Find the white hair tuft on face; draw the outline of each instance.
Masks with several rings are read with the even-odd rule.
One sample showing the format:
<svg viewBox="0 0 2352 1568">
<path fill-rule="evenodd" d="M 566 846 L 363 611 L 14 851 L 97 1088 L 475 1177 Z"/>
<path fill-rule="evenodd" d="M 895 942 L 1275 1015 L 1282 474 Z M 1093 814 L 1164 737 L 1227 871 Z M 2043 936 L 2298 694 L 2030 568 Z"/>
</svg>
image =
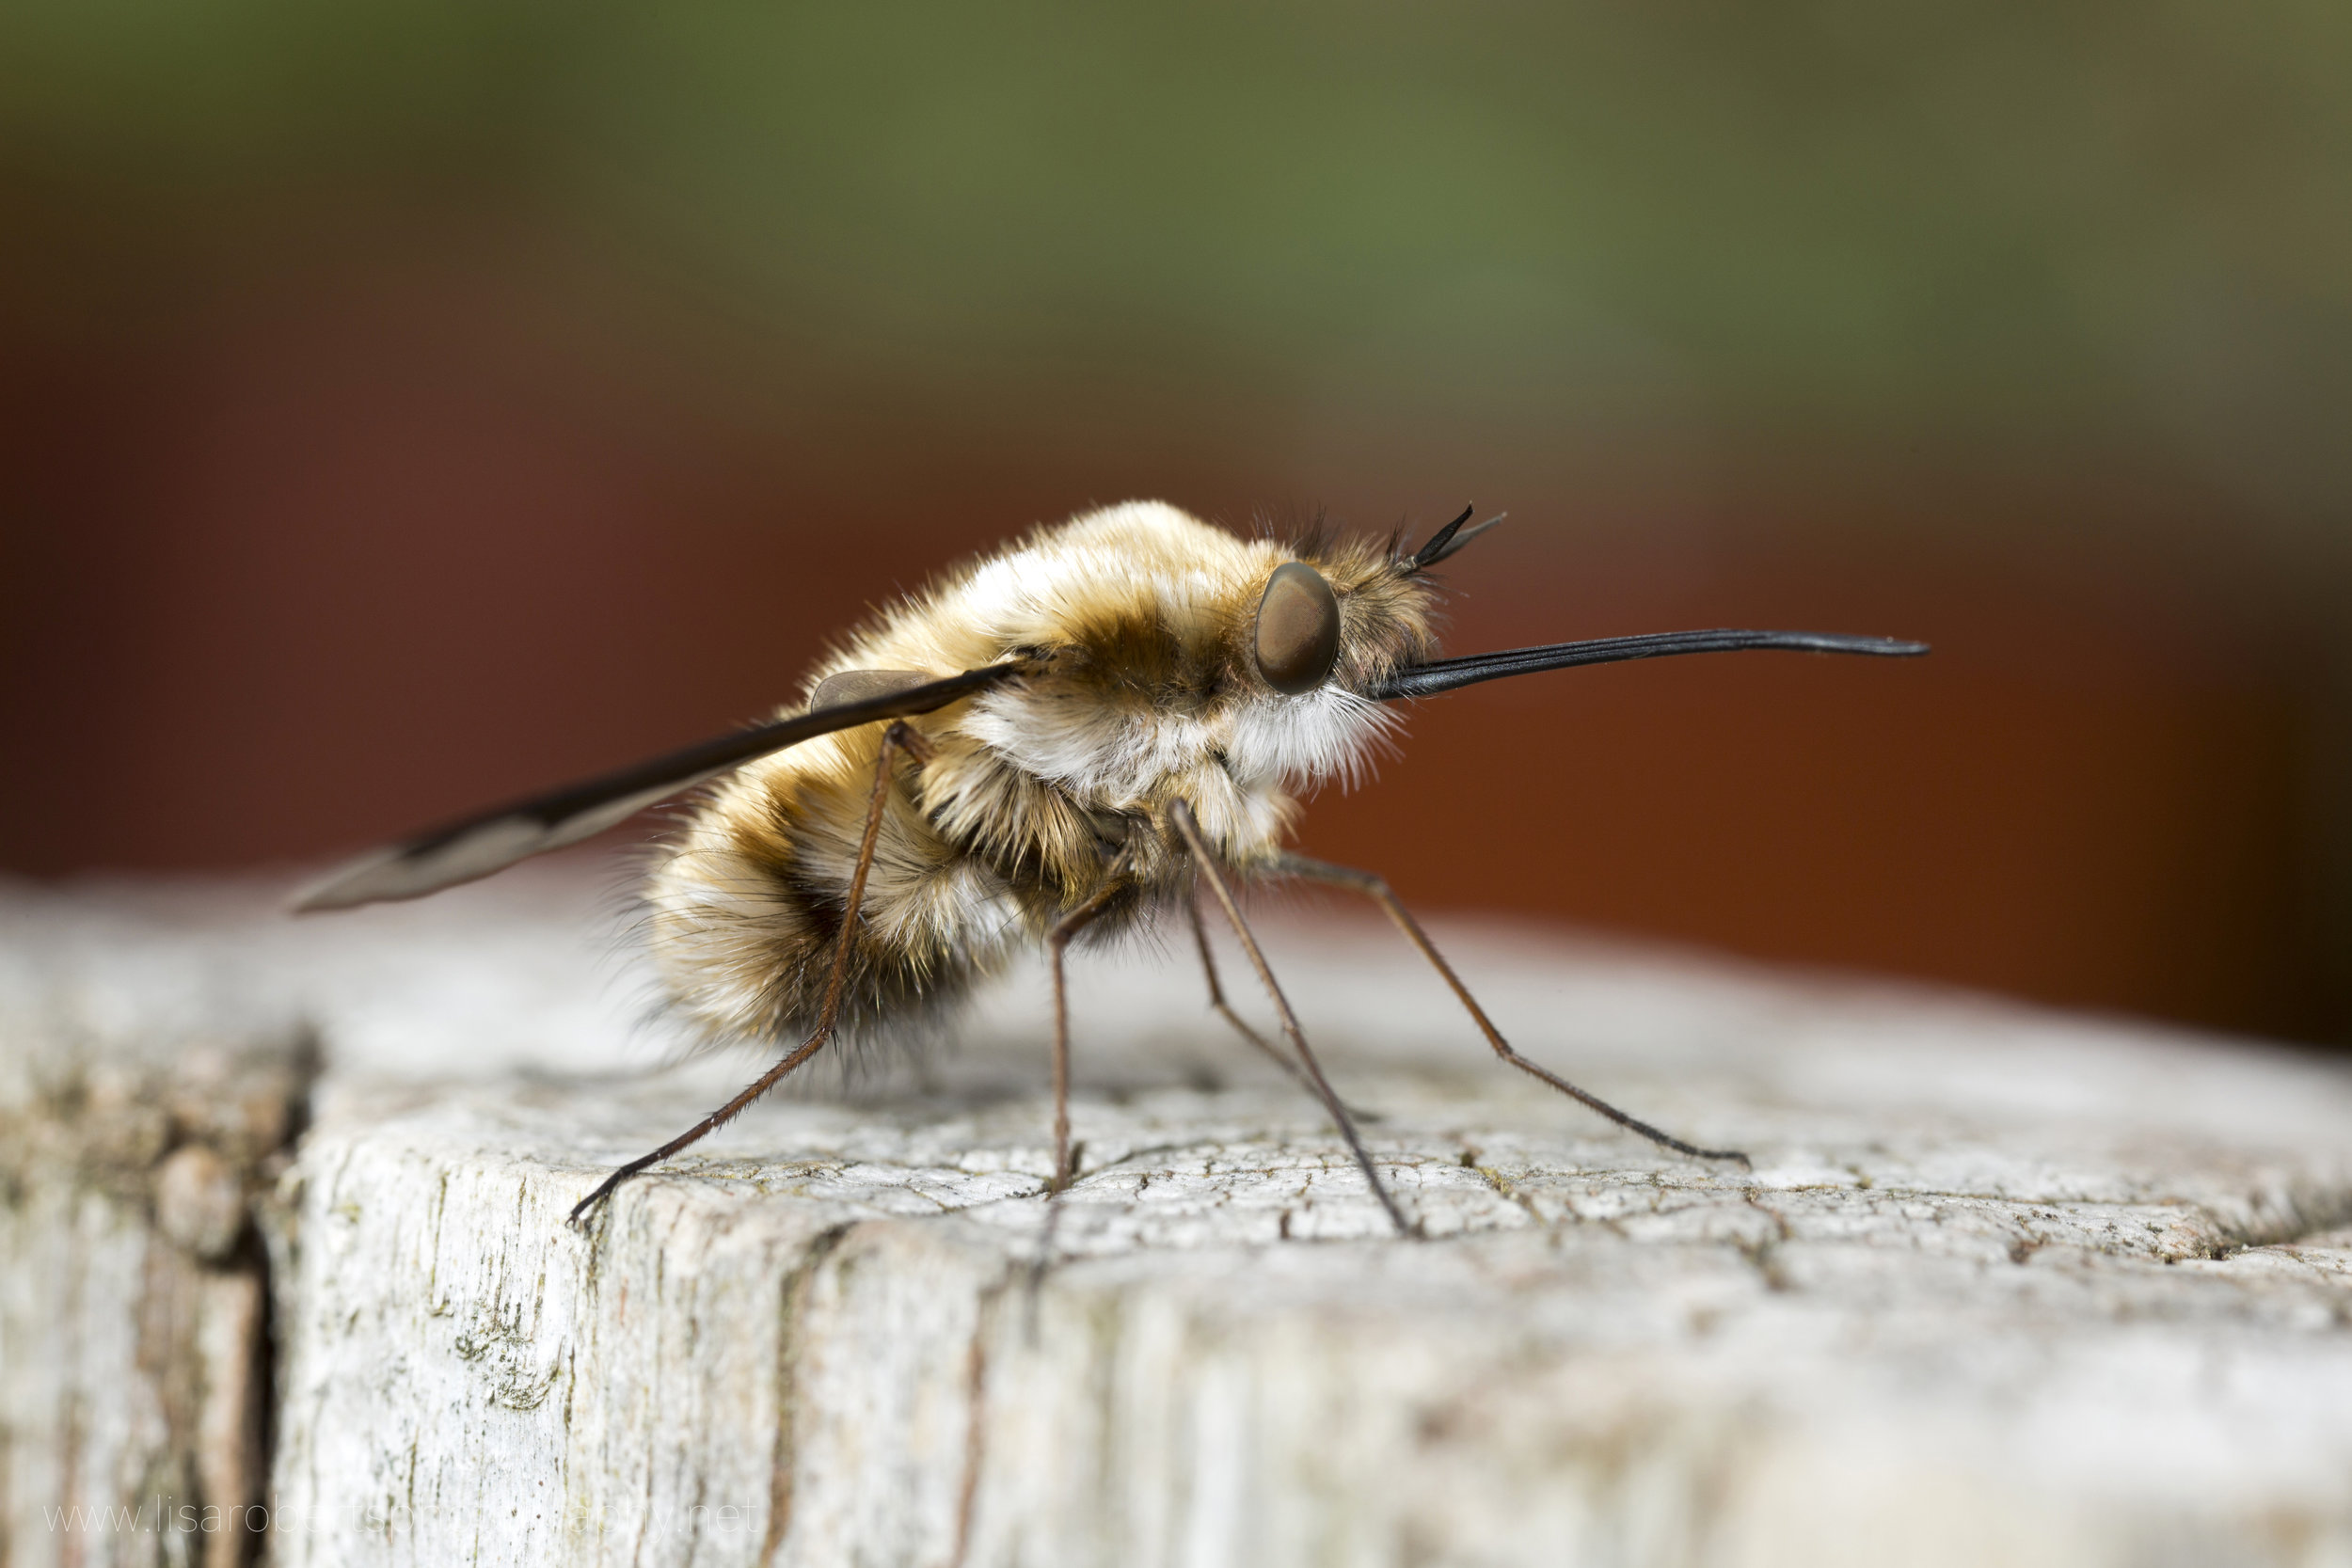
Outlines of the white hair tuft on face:
<svg viewBox="0 0 2352 1568">
<path fill-rule="evenodd" d="M 1284 789 L 1316 784 L 1336 777 L 1343 789 L 1352 789 L 1368 774 L 1374 756 L 1387 746 L 1401 721 L 1394 710 L 1342 688 L 1327 685 L 1301 696 L 1249 703 L 1237 717 L 1230 750 L 1236 770 L 1244 776 L 1278 779 Z"/>
</svg>

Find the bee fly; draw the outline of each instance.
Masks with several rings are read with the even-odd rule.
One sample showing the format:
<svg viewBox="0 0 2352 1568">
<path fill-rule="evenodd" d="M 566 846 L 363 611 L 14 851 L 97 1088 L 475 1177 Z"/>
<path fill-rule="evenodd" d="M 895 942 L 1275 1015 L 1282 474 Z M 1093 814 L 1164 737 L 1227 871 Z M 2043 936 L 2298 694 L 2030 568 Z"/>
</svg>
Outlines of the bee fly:
<svg viewBox="0 0 2352 1568">
<path fill-rule="evenodd" d="M 571 1212 L 575 1224 L 621 1182 L 719 1129 L 844 1031 L 874 1033 L 954 1003 L 1022 948 L 1041 942 L 1053 970 L 1054 1196 L 1072 1181 L 1065 954 L 1071 942 L 1184 910 L 1199 944 L 1212 1006 L 1319 1098 L 1391 1222 L 1410 1229 L 1302 1032 L 1236 900 L 1236 883 L 1290 878 L 1334 885 L 1372 898 L 1444 980 L 1500 1058 L 1653 1143 L 1696 1160 L 1746 1162 L 1738 1150 L 1700 1148 L 1619 1110 L 1515 1051 L 1381 877 L 1287 852 L 1300 788 L 1354 773 L 1396 722 L 1389 705 L 1503 677 L 1612 661 L 1750 648 L 1905 657 L 1927 651 L 1919 642 L 1798 631 L 1709 630 L 1613 638 L 1448 658 L 1436 657 L 1432 570 L 1500 518 L 1468 529 L 1469 509 L 1418 547 L 1316 535 L 1290 544 L 1236 537 L 1164 504 L 1134 502 L 1075 517 L 960 570 L 857 629 L 811 675 L 803 704 L 763 724 L 427 832 L 352 863 L 299 898 L 309 911 L 420 896 L 588 837 L 674 794 L 706 788 L 644 886 L 651 958 L 672 1005 L 707 1037 L 790 1048 L 751 1085 L 679 1136 L 614 1171 Z M 1251 1032 L 1225 1003 L 1200 916 L 1201 894 L 1231 927 L 1278 1014 L 1287 1053 Z"/>
</svg>

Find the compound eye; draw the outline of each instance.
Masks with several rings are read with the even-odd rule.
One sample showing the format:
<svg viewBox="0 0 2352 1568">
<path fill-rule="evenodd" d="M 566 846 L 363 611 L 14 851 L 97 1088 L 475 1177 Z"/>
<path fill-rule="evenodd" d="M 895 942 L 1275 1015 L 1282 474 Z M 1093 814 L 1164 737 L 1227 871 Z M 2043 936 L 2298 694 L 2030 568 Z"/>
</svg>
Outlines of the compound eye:
<svg viewBox="0 0 2352 1568">
<path fill-rule="evenodd" d="M 1340 609 L 1331 588 L 1311 566 L 1295 561 L 1278 567 L 1269 579 L 1259 607 L 1253 657 L 1260 673 L 1276 691 L 1287 695 L 1303 694 L 1322 685 L 1329 675 L 1339 652 Z"/>
</svg>

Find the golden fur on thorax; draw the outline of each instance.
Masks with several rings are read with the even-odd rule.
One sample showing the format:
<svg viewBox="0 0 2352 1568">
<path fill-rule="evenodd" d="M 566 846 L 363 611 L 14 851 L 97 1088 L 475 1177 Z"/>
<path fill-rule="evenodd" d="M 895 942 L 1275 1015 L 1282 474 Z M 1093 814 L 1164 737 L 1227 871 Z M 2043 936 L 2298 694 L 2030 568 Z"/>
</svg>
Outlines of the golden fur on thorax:
<svg viewBox="0 0 2352 1568">
<path fill-rule="evenodd" d="M 1397 666 L 1430 655 L 1432 586 L 1397 560 L 1392 546 L 1359 541 L 1242 539 L 1159 503 L 1135 502 L 1082 515 L 971 564 L 857 629 L 810 674 L 803 694 L 846 671 L 917 671 L 937 676 L 1026 657 L 1036 672 L 908 722 L 931 744 L 930 762 L 898 764 L 851 951 L 842 1022 L 855 1031 L 946 1003 L 1106 885 L 1117 902 L 1096 932 L 1126 926 L 1190 889 L 1187 863 L 1168 835 L 1166 806 L 1181 796 L 1222 862 L 1245 876 L 1275 857 L 1299 809 L 1292 792 L 1357 770 L 1392 721 L 1362 693 Z M 653 957 L 678 1009 L 713 1038 L 795 1038 L 815 1022 L 864 826 L 884 726 L 871 723 L 755 760 L 710 788 L 653 873 L 647 887 Z M 1275 693 L 1250 657 L 1258 603 L 1275 568 L 1295 559 L 1315 566 L 1337 594 L 1343 622 L 1338 663 L 1326 686 L 1297 697 Z"/>
</svg>

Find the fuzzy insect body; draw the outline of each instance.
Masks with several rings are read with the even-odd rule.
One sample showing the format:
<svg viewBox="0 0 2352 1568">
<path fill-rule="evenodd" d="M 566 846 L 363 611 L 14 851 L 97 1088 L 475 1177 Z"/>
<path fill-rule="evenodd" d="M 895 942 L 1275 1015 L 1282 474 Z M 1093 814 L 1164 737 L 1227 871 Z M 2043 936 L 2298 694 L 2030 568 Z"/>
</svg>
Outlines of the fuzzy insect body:
<svg viewBox="0 0 2352 1568">
<path fill-rule="evenodd" d="M 1071 1180 L 1064 953 L 1069 944 L 1185 910 L 1194 919 L 1213 1006 L 1322 1100 L 1390 1218 L 1407 1227 L 1264 961 L 1233 895 L 1234 881 L 1296 876 L 1372 896 L 1448 982 L 1497 1055 L 1636 1132 L 1693 1158 L 1744 1159 L 1672 1138 L 1518 1054 L 1378 877 L 1298 858 L 1284 849 L 1305 789 L 1357 775 L 1395 727 L 1389 703 L 1533 671 L 1686 653 L 1766 648 L 1900 656 L 1927 651 L 1918 643 L 1817 633 L 1711 631 L 1603 640 L 1449 659 L 1436 658 L 1434 567 L 1475 535 L 1467 512 L 1409 554 L 1396 541 L 1242 539 L 1158 502 L 1133 502 L 1079 516 L 960 570 L 852 631 L 811 674 L 802 706 L 751 730 L 428 832 L 349 866 L 304 897 L 305 910 L 420 895 L 597 832 L 663 797 L 703 784 L 707 791 L 658 860 L 645 887 L 651 958 L 676 1012 L 710 1039 L 788 1047 L 770 1071 L 684 1135 L 618 1170 L 580 1204 L 576 1219 L 627 1178 L 710 1132 L 844 1032 L 877 1034 L 910 1026 L 955 1003 L 1023 948 L 1046 947 L 1056 986 L 1054 1193 Z M 1287 1053 L 1252 1035 L 1224 1004 L 1195 900 L 1200 895 L 1229 921 L 1280 1016 Z"/>
<path fill-rule="evenodd" d="M 1272 865 L 1299 816 L 1299 792 L 1357 772 L 1395 722 L 1394 711 L 1358 693 L 1430 650 L 1434 585 L 1401 568 L 1393 553 L 1354 542 L 1288 545 L 1238 538 L 1159 503 L 1129 503 L 1046 531 L 923 592 L 848 638 L 808 683 L 812 702 L 864 672 L 919 672 L 922 679 L 1022 657 L 1032 673 L 909 722 L 931 746 L 933 761 L 894 770 L 851 949 L 840 1026 L 865 1032 L 953 1002 L 1090 898 L 1111 890 L 1094 931 L 1107 936 L 1190 896 L 1192 858 L 1163 826 L 1168 800 L 1185 799 L 1221 863 L 1247 877 Z M 652 956 L 675 1007 L 710 1037 L 796 1040 L 816 1024 L 856 861 L 882 732 L 866 725 L 755 761 L 714 787 L 647 882 Z M 1295 697 L 1274 691 L 1252 657 L 1259 601 L 1272 573 L 1297 560 L 1328 580 L 1342 610 L 1334 680 Z"/>
</svg>

